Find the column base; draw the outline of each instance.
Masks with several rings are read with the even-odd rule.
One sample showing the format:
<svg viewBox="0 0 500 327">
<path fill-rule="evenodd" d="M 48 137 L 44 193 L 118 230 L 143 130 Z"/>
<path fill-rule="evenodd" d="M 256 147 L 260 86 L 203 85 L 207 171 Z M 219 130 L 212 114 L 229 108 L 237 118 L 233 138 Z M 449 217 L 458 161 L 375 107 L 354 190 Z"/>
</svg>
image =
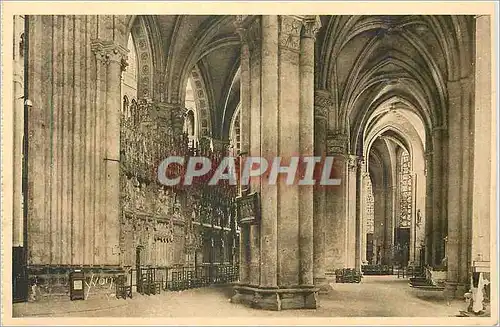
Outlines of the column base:
<svg viewBox="0 0 500 327">
<path fill-rule="evenodd" d="M 459 299 L 463 299 L 466 292 L 467 292 L 466 285 L 461 283 L 458 283 L 456 289 L 455 294 L 455 298 Z"/>
<path fill-rule="evenodd" d="M 333 290 L 332 286 L 329 284 L 327 278 L 317 278 L 315 279 L 314 280 L 314 286 L 319 289 L 319 294 L 327 294 L 332 290 Z"/>
<path fill-rule="evenodd" d="M 302 287 L 280 288 L 265 288 L 249 286 L 240 284 L 233 287 L 235 293 L 231 299 L 232 304 L 233 303 L 243 304 L 253 308 L 265 310 L 271 310 L 275 311 L 297 309 L 315 309 L 320 306 L 318 297 L 319 289 L 315 287 Z"/>
<path fill-rule="evenodd" d="M 327 271 L 326 270 L 325 275 L 326 278 L 325 278 L 328 283 L 335 283 L 336 281 L 336 276 L 335 271 Z"/>
<path fill-rule="evenodd" d="M 455 298 L 457 289 L 457 282 L 452 282 L 446 281 L 444 285 L 444 289 L 443 294 L 445 298 L 445 299 L 449 300 Z"/>
</svg>

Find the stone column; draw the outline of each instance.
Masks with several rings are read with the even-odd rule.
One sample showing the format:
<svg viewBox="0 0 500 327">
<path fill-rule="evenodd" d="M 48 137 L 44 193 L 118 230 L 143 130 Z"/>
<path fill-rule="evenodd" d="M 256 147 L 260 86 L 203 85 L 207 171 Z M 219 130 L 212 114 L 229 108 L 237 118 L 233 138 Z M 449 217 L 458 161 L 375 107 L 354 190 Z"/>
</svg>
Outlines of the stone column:
<svg viewBox="0 0 500 327">
<path fill-rule="evenodd" d="M 13 61 L 13 102 L 12 106 L 13 118 L 13 166 L 13 211 L 12 222 L 13 226 L 12 243 L 12 247 L 24 246 L 23 233 L 24 228 L 23 213 L 22 175 L 23 159 L 24 116 L 24 107 L 25 103 L 24 94 L 24 39 L 24 19 L 20 15 L 15 15 L 13 23 L 14 34 Z"/>
<path fill-rule="evenodd" d="M 359 160 L 361 159 L 354 155 L 350 155 L 348 163 L 347 183 L 347 192 L 346 196 L 347 206 L 346 250 L 346 267 L 351 268 L 359 268 L 359 263 L 360 255 L 358 243 L 360 236 L 358 209 L 359 191 L 358 186 L 359 178 L 358 174 Z"/>
<path fill-rule="evenodd" d="M 300 85 L 299 132 L 299 151 L 302 156 L 312 156 L 314 153 L 314 119 L 315 115 L 314 104 L 314 53 L 316 33 L 321 25 L 318 15 L 312 19 L 306 20 L 302 32 L 300 44 L 300 59 L 299 63 Z M 314 230 L 313 225 L 314 218 L 313 205 L 314 201 L 312 185 L 301 185 L 299 189 L 299 217 L 300 267 L 300 276 L 299 281 L 302 286 L 310 286 L 314 285 L 313 276 L 314 250 L 313 241 L 313 234 Z"/>
<path fill-rule="evenodd" d="M 428 150 L 425 154 L 426 166 L 426 197 L 425 220 L 425 263 L 432 266 L 433 264 L 433 214 L 432 216 L 433 210 L 433 166 L 432 164 L 433 152 Z"/>
<path fill-rule="evenodd" d="M 456 140 L 456 142 L 449 142 L 448 152 L 449 164 L 447 168 L 449 176 L 448 181 L 448 222 L 447 220 L 448 229 L 446 251 L 445 255 L 447 259 L 447 278 L 445 288 L 446 297 L 453 297 L 457 288 L 460 262 L 461 230 L 461 214 L 460 197 L 462 164 L 461 153 L 463 150 L 460 143 L 462 114 L 461 105 L 461 88 L 460 81 L 448 82 L 449 104 L 449 127 L 448 131 L 450 140 Z M 436 148 L 433 153 L 441 152 Z M 435 202 L 433 206 L 438 206 Z M 434 176 L 435 181 L 437 176 Z"/>
<path fill-rule="evenodd" d="M 358 157 L 356 164 L 356 221 L 355 232 L 356 236 L 355 251 L 355 268 L 357 271 L 361 271 L 361 267 L 363 255 L 363 251 L 362 247 L 363 243 L 363 222 L 362 203 L 362 199 L 364 195 L 363 183 L 362 178 L 364 164 L 364 160 L 362 157 Z"/>
<path fill-rule="evenodd" d="M 250 156 L 263 157 L 271 164 L 276 156 L 281 158 L 280 167 L 288 167 L 292 156 L 312 153 L 313 132 L 307 128 L 312 126 L 313 112 L 312 94 L 313 90 L 311 63 L 313 54 L 309 39 L 301 37 L 301 30 L 308 17 L 292 16 L 248 16 L 240 19 L 239 26 L 245 30 L 249 42 L 250 58 L 250 77 L 250 105 L 251 109 Z M 252 179 L 250 186 L 251 192 L 257 192 L 260 196 L 261 217 L 258 224 L 250 226 L 250 285 L 239 285 L 235 287 L 237 294 L 233 297 L 233 301 L 251 304 L 255 307 L 275 310 L 301 308 L 314 308 L 317 304 L 317 289 L 313 287 L 313 271 L 312 206 L 312 189 L 301 191 L 298 185 L 287 185 L 283 174 L 279 174 L 276 182 L 269 180 L 270 176 L 267 172 L 263 177 Z M 299 95 L 308 90 L 301 90 L 301 86 L 311 88 L 310 94 Z"/>
<path fill-rule="evenodd" d="M 473 139 L 471 136 L 471 122 L 474 116 L 473 101 L 474 83 L 473 74 L 461 79 L 461 100 L 462 104 L 461 108 L 462 112 L 461 129 L 461 153 L 462 167 L 460 188 L 460 204 L 461 208 L 460 223 L 461 235 L 460 245 L 459 274 L 456 297 L 461 299 L 469 289 L 470 280 L 471 252 L 471 230 L 472 224 L 471 207 L 473 180 L 473 162 L 471 156 L 473 152 Z"/>
<path fill-rule="evenodd" d="M 432 138 L 433 149 L 432 156 L 432 187 L 435 192 L 433 192 L 433 199 L 432 203 L 433 207 L 432 217 L 432 261 L 434 266 L 440 265 L 444 257 L 443 249 L 444 241 L 443 221 L 445 218 L 442 212 L 442 204 L 443 202 L 441 189 L 443 188 L 442 178 L 443 150 L 442 141 L 444 129 L 442 128 L 434 128 Z"/>
<path fill-rule="evenodd" d="M 472 207 L 472 263 L 474 267 L 478 264 L 490 265 L 490 251 L 491 223 L 494 219 L 495 205 L 495 187 L 491 180 L 492 172 L 495 168 L 495 163 L 492 157 L 493 151 L 492 147 L 495 143 L 493 130 L 495 119 L 491 102 L 491 18 L 487 15 L 481 15 L 476 17 L 475 97 L 474 126 L 474 155 Z"/>
<path fill-rule="evenodd" d="M 492 222 L 496 221 L 496 215 L 495 182 L 492 183 L 492 173 L 495 177 L 496 162 L 493 158 L 496 136 L 494 132 L 496 119 L 491 101 L 491 16 L 487 15 L 476 16 L 475 26 L 476 30 L 475 73 L 474 71 L 475 83 L 474 133 L 473 137 L 474 148 L 472 199 L 471 257 L 472 272 L 483 274 L 483 278 L 491 280 L 491 263 L 490 242 L 491 234 L 494 230 Z M 478 308 L 482 308 L 482 303 L 478 303 Z M 482 293 L 482 288 L 477 291 Z"/>
<path fill-rule="evenodd" d="M 288 104 L 288 109 L 298 113 L 298 99 L 292 96 L 284 100 L 279 89 L 278 63 L 283 69 L 283 74 L 289 73 L 288 80 L 292 85 L 298 82 L 296 73 L 290 65 L 297 64 L 298 56 L 294 59 L 293 55 L 287 60 L 282 56 L 278 49 L 280 21 L 277 16 L 264 16 L 260 19 L 262 36 L 261 49 L 261 93 L 261 133 L 260 155 L 268 160 L 278 155 L 278 146 L 287 149 L 287 145 L 295 150 L 298 146 L 296 139 L 284 145 L 279 137 L 279 132 L 285 132 L 279 122 L 282 117 L 280 109 Z M 296 221 L 291 219 L 286 226 L 282 226 L 280 219 L 282 215 L 288 215 L 284 211 L 290 207 L 281 202 L 282 197 L 278 198 L 278 189 L 282 185 L 272 185 L 264 180 L 260 183 L 262 214 L 260 229 L 260 287 L 269 288 L 275 288 L 278 284 L 278 264 L 282 273 L 289 274 L 297 273 L 294 268 L 283 262 L 288 253 L 287 249 L 281 249 L 279 257 L 277 248 L 278 236 L 278 225 L 285 228 L 280 229 L 280 233 L 286 233 Z M 288 189 L 283 192 L 292 198 L 296 190 Z M 283 209 L 277 209 L 284 205 Z M 282 100 L 287 101 L 281 104 Z"/>
<path fill-rule="evenodd" d="M 249 156 L 250 150 L 251 128 L 251 119 L 250 76 L 250 52 L 249 41 L 245 29 L 244 29 L 237 25 L 236 27 L 241 39 L 240 80 L 240 100 L 241 104 L 240 111 L 240 145 L 242 154 L 240 158 L 240 167 L 243 167 L 244 158 Z M 246 225 L 242 225 L 240 228 L 240 244 L 239 248 L 240 252 L 240 264 L 239 271 L 241 284 L 249 284 L 249 272 L 250 258 L 249 254 L 250 240 L 250 226 Z M 239 194 L 242 195 L 246 191 L 246 187 L 240 184 Z"/>
<path fill-rule="evenodd" d="M 262 73 L 261 60 L 261 45 L 262 35 L 260 18 L 245 26 L 249 44 L 250 56 L 249 61 L 250 72 L 248 81 L 243 81 L 243 75 L 241 83 L 248 83 L 249 87 L 250 125 L 249 155 L 253 157 L 260 156 L 261 140 L 261 77 Z M 249 271 L 249 284 L 253 287 L 258 287 L 260 282 L 260 267 L 259 263 L 260 257 L 260 241 L 259 226 L 252 224 L 249 228 L 249 247 L 248 254 L 250 258 Z M 260 177 L 251 178 L 249 189 L 252 193 L 260 191 Z"/>
<path fill-rule="evenodd" d="M 347 135 L 341 133 L 327 134 L 327 156 L 334 156 L 333 173 L 335 178 L 341 178 L 341 184 L 337 186 L 332 186 L 325 189 L 325 197 L 326 197 L 324 226 L 325 234 L 325 274 L 328 279 L 335 279 L 335 270 L 347 267 L 347 254 L 346 249 L 347 243 L 348 209 L 347 192 L 349 183 L 348 178 L 348 166 L 349 158 L 347 152 L 347 148 L 348 140 Z"/>
<path fill-rule="evenodd" d="M 448 83 L 449 101 L 449 140 L 454 140 L 448 142 L 448 219 L 448 239 L 446 253 L 448 268 L 446 290 L 449 297 L 456 289 L 455 296 L 460 298 L 466 290 L 469 280 L 470 254 L 470 228 L 471 220 L 469 208 L 470 202 L 470 192 L 472 185 L 470 175 L 472 167 L 470 157 L 471 149 L 470 130 L 472 81 L 470 76 Z"/>
<path fill-rule="evenodd" d="M 107 65 L 106 78 L 106 103 L 105 142 L 106 146 L 105 155 L 105 170 L 106 178 L 105 182 L 106 194 L 105 204 L 106 216 L 106 227 L 105 257 L 110 265 L 119 264 L 119 255 L 118 255 L 120 227 L 120 163 L 120 128 L 121 106 L 121 96 L 120 92 L 121 82 L 121 74 L 125 66 L 126 56 L 128 50 L 114 43 L 103 43 L 100 50 L 101 54 L 100 59 Z"/>
<path fill-rule="evenodd" d="M 326 193 L 324 187 L 316 187 L 313 192 L 314 202 L 313 222 L 314 256 L 314 285 L 320 288 L 320 293 L 325 293 L 329 292 L 331 288 L 326 279 L 325 270 L 325 243 Z M 316 90 L 314 101 L 314 156 L 325 157 L 327 152 L 326 135 L 327 137 L 327 123 L 328 111 L 332 104 L 329 92 L 325 90 Z"/>
</svg>

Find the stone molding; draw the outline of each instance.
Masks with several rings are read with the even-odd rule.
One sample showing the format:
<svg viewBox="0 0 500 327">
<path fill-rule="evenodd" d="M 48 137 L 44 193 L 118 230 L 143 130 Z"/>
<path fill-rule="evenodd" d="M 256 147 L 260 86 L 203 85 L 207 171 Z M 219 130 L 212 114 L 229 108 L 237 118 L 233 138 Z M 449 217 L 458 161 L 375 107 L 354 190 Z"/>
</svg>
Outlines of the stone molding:
<svg viewBox="0 0 500 327">
<path fill-rule="evenodd" d="M 435 137 L 439 135 L 440 133 L 442 137 L 443 136 L 448 132 L 447 126 L 445 125 L 440 125 L 442 126 L 437 126 L 432 128 L 432 133 L 433 137 Z"/>
</svg>

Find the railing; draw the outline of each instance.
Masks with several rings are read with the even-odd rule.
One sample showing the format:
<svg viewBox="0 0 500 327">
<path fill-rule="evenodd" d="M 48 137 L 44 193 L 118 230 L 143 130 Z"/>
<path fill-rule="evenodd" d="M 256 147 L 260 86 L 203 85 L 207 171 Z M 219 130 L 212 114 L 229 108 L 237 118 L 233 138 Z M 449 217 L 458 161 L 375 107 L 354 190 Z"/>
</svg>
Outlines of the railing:
<svg viewBox="0 0 500 327">
<path fill-rule="evenodd" d="M 238 266 L 223 264 L 214 264 L 212 265 L 205 265 L 193 267 L 186 266 L 176 267 L 141 267 L 139 270 L 135 269 L 130 269 L 128 274 L 125 275 L 119 286 L 124 298 L 131 297 L 132 290 L 135 289 L 138 293 L 146 295 L 152 295 L 160 293 L 161 290 L 168 291 L 176 291 L 207 286 L 217 284 L 225 284 L 237 281 L 239 277 L 239 270 Z"/>
<path fill-rule="evenodd" d="M 394 267 L 390 265 L 362 265 L 361 269 L 364 275 L 393 275 L 394 273 Z"/>
<path fill-rule="evenodd" d="M 409 278 L 422 277 L 424 273 L 421 267 L 419 266 L 413 266 L 409 265 L 411 266 L 404 266 L 397 268 L 397 277 L 400 278 Z"/>
<path fill-rule="evenodd" d="M 206 266 L 170 268 L 166 268 L 165 272 L 166 278 L 164 286 L 164 289 L 169 290 L 181 290 L 206 286 L 214 284 L 224 284 L 237 281 L 239 276 L 239 271 L 237 266 L 227 265 L 208 265 Z"/>
<path fill-rule="evenodd" d="M 341 269 L 336 269 L 335 271 L 336 279 L 336 283 L 360 283 L 361 281 L 361 276 L 360 272 L 355 270 L 356 269 L 348 268 L 345 268 Z"/>
</svg>

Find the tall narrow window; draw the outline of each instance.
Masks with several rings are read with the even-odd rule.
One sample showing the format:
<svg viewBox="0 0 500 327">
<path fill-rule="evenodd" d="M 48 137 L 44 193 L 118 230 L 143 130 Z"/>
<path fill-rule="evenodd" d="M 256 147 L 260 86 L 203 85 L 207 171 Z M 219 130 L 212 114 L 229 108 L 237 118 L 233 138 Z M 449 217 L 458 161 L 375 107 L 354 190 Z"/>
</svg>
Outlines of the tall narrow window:
<svg viewBox="0 0 500 327">
<path fill-rule="evenodd" d="M 366 232 L 369 233 L 373 234 L 374 232 L 374 199 L 371 179 L 370 179 L 369 175 L 368 175 L 365 180 L 366 180 L 365 188 L 366 194 Z"/>
<path fill-rule="evenodd" d="M 197 125 L 197 109 L 196 104 L 195 97 L 192 86 L 192 80 L 190 77 L 187 82 L 186 89 L 185 104 L 185 108 L 188 110 L 184 125 L 184 131 L 188 136 L 191 146 L 195 147 L 197 143 L 197 136 L 198 132 Z"/>
<path fill-rule="evenodd" d="M 231 146 L 234 155 L 238 155 L 240 153 L 241 149 L 241 143 L 240 122 L 240 112 L 237 108 L 230 126 L 230 138 Z"/>
<path fill-rule="evenodd" d="M 366 258 L 364 258 L 368 264 L 372 264 L 376 261 L 374 250 L 374 236 L 373 238 L 374 230 L 374 202 L 373 189 L 371 179 L 368 172 L 364 177 L 365 185 L 365 208 L 366 240 Z"/>
<path fill-rule="evenodd" d="M 411 225 L 412 201 L 412 184 L 411 165 L 409 153 L 405 151 L 401 153 L 400 178 L 400 207 L 399 228 L 409 228 Z"/>
<path fill-rule="evenodd" d="M 128 54 L 128 61 L 127 59 L 128 66 L 123 74 L 121 87 L 122 89 L 122 99 L 126 98 L 130 101 L 137 98 L 137 57 L 134 42 L 131 34 L 130 33 L 127 46 L 129 51 Z"/>
</svg>

